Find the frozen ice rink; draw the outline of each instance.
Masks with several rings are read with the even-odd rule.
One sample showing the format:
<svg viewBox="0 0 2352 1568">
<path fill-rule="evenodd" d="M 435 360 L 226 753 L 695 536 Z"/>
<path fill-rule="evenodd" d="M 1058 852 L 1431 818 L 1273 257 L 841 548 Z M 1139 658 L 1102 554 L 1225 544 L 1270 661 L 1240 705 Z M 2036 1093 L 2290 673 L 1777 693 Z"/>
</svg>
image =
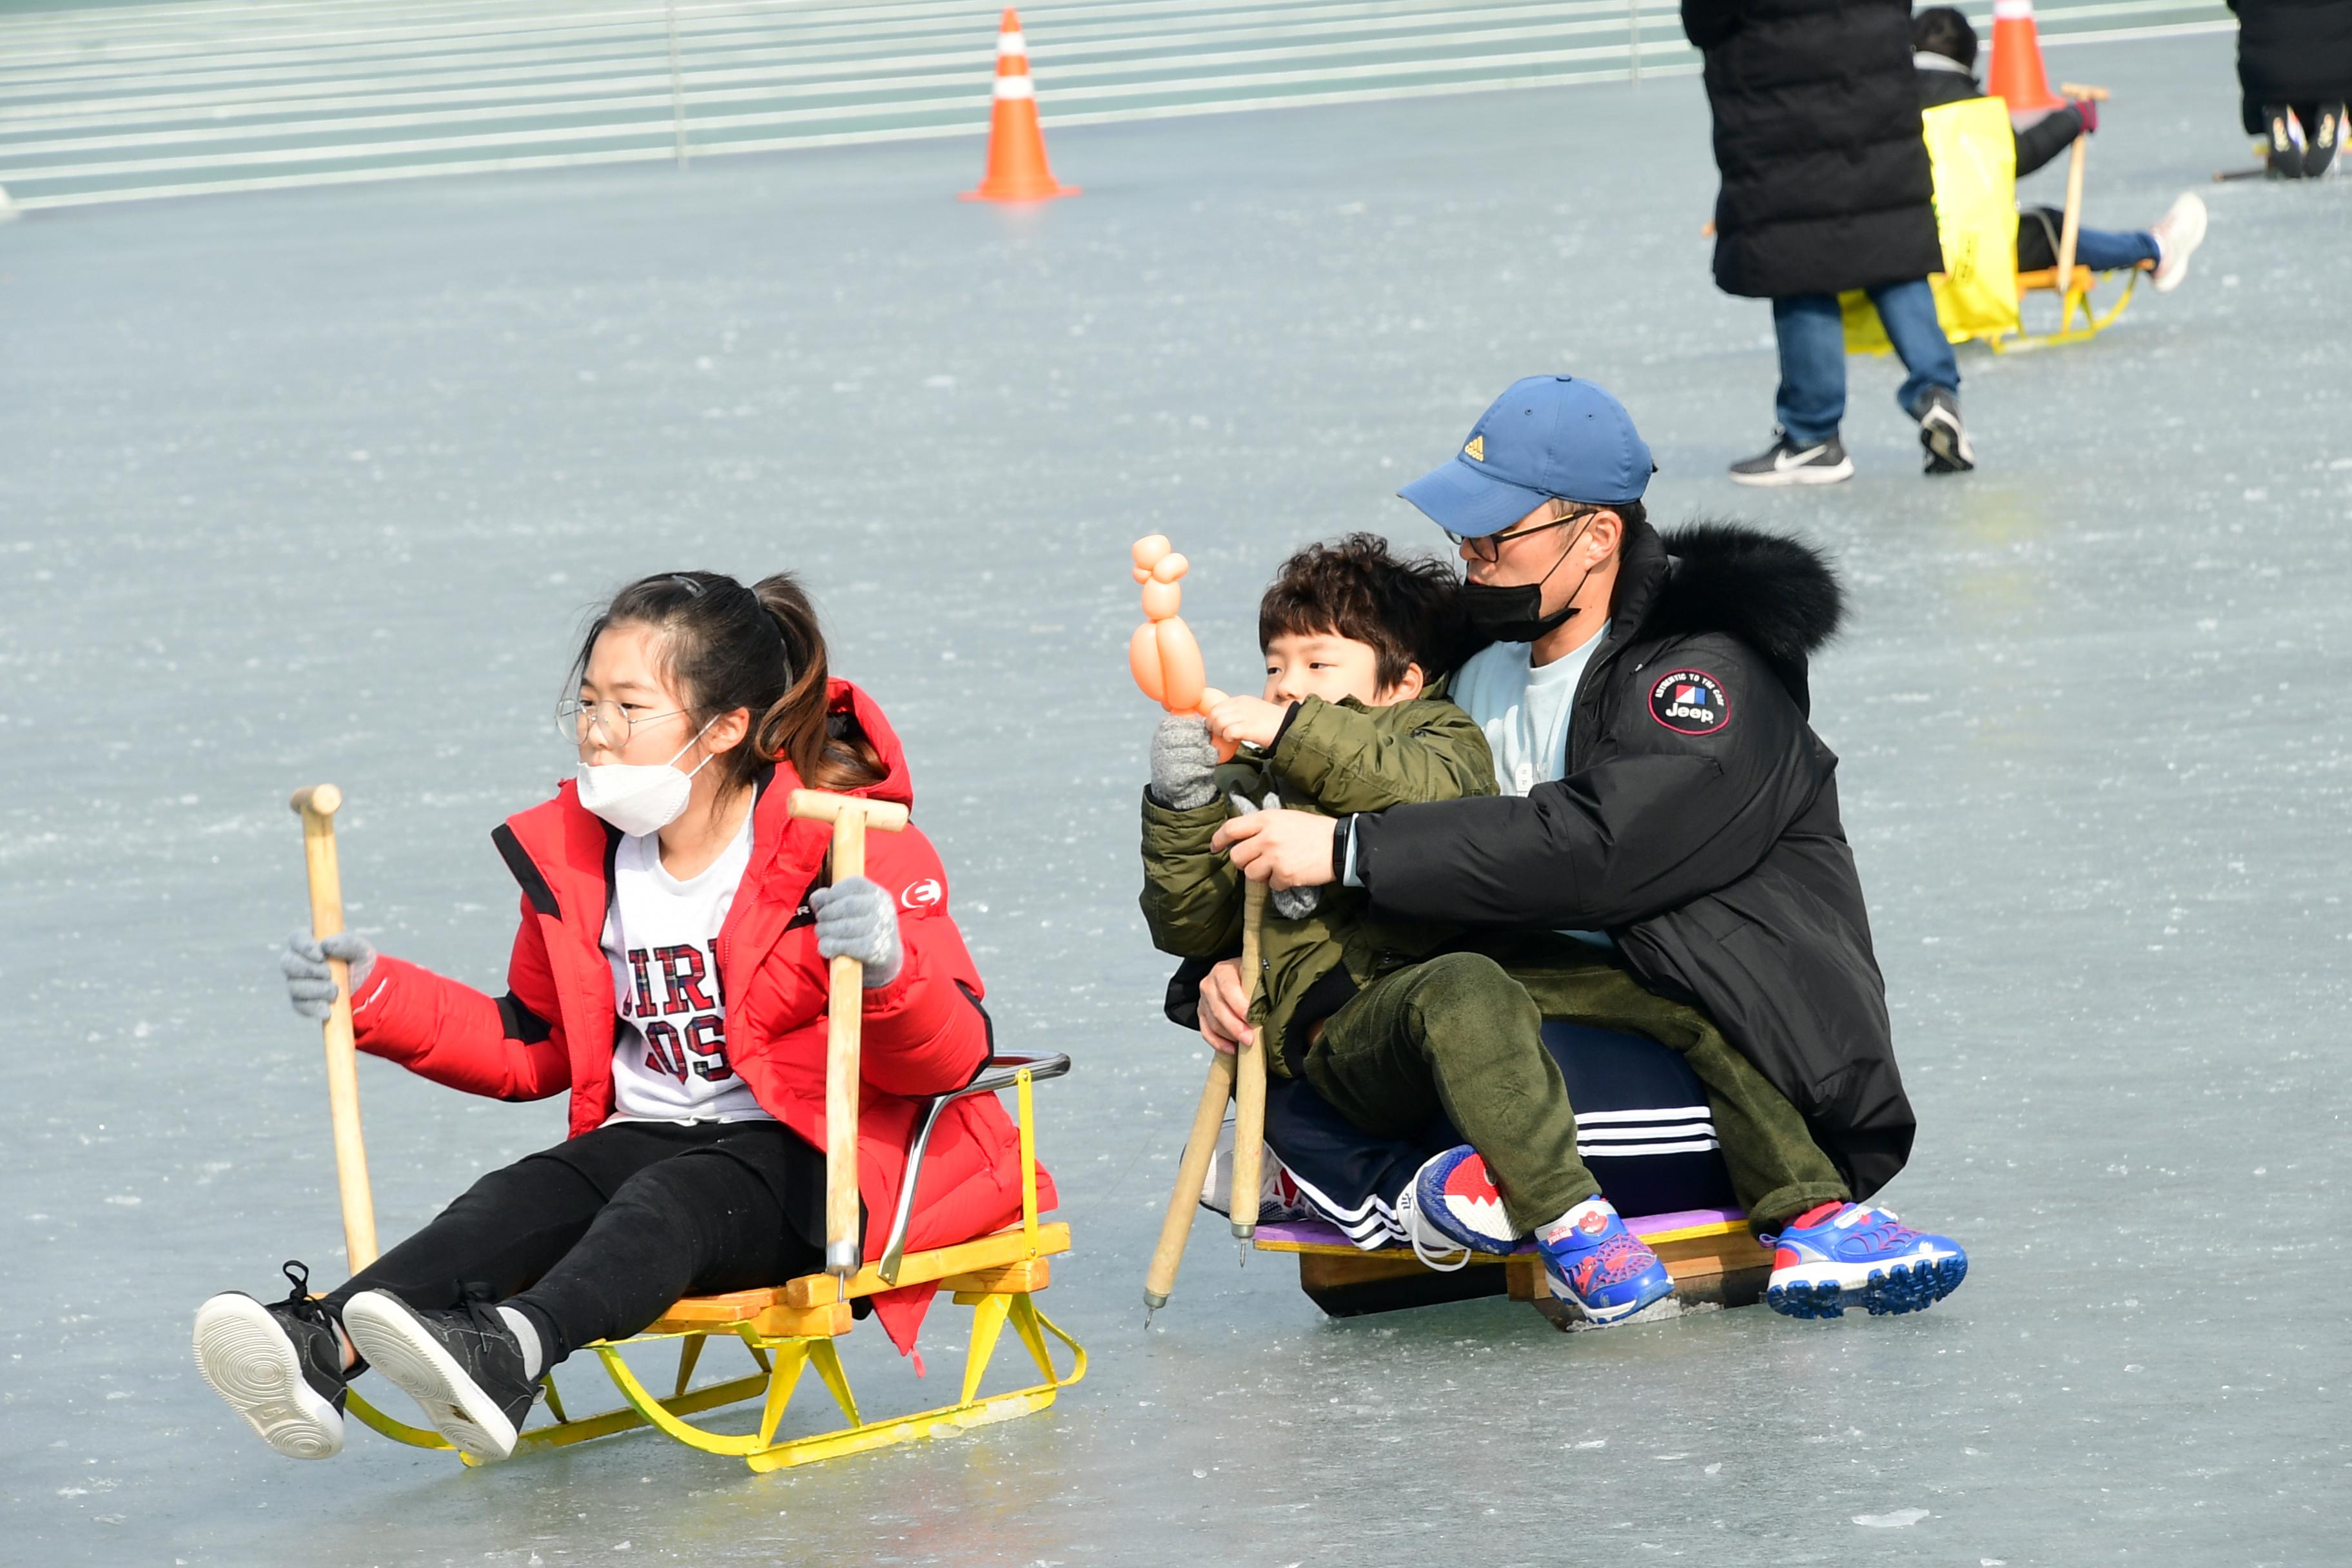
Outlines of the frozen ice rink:
<svg viewBox="0 0 2352 1568">
<path fill-rule="evenodd" d="M 1716 189 L 1702 92 L 1686 78 L 1067 130 L 1051 151 L 1083 198 L 1022 212 L 957 204 L 980 172 L 976 141 L 246 195 L 35 215 L 0 229 L 0 968 L 24 1012 L 0 1076 L 0 1559 L 12 1563 L 2315 1563 L 2341 1557 L 2352 1490 L 2346 1229 L 2347 636 L 2352 630 L 2352 404 L 2344 389 L 2352 184 L 2209 184 L 2248 160 L 2225 34 L 2053 48 L 2050 73 L 2116 89 L 2091 155 L 2092 222 L 2138 227 L 2197 187 L 2214 219 L 2189 280 L 2086 346 L 1962 362 L 1979 472 L 1927 482 L 1886 362 L 1853 363 L 1850 485 L 1756 495 L 1722 475 L 1769 438 L 1774 366 L 1767 308 L 1716 292 L 1700 229 Z M 1802 1324 L 1753 1308 L 1570 1337 L 1504 1300 L 1337 1322 L 1203 1221 L 1173 1304 L 1144 1332 L 1139 1286 L 1200 1076 L 1199 1045 L 1158 1016 L 1165 973 L 1137 914 L 1136 805 L 1153 716 L 1126 675 L 1129 540 L 1164 531 L 1196 561 L 1185 604 L 1220 684 L 1250 684 L 1257 591 L 1290 546 L 1349 527 L 1442 542 L 1392 490 L 1443 458 L 1511 378 L 1558 368 L 1621 394 L 1659 454 L 1654 516 L 1747 516 L 1831 547 L 1853 593 L 1852 630 L 1814 667 L 1815 723 L 1835 751 L 1922 1135 L 1891 1205 L 1970 1247 L 1968 1287 L 1923 1316 Z M 1040 1091 L 1044 1146 L 1079 1243 L 1045 1304 L 1090 1348 L 1093 1373 L 1044 1417 L 770 1478 L 639 1434 L 478 1472 L 358 1433 L 332 1465 L 278 1459 L 203 1387 L 187 1352 L 191 1309 L 224 1287 L 276 1296 L 281 1258 L 341 1263 L 317 1030 L 289 1013 L 273 955 L 306 909 L 292 786 L 337 781 L 351 919 L 383 949 L 499 990 L 517 898 L 487 834 L 571 768 L 548 721 L 583 611 L 622 579 L 678 566 L 806 573 L 849 675 L 874 689 L 901 729 L 1007 1044 L 1070 1050 L 1078 1070 Z M 370 1060 L 360 1070 L 382 1228 L 404 1235 L 485 1169 L 561 1137 L 562 1105 L 472 1101 Z M 851 1342 L 861 1396 L 887 1412 L 941 1401 L 962 1317 L 939 1314 L 923 1384 L 869 1331 Z"/>
</svg>

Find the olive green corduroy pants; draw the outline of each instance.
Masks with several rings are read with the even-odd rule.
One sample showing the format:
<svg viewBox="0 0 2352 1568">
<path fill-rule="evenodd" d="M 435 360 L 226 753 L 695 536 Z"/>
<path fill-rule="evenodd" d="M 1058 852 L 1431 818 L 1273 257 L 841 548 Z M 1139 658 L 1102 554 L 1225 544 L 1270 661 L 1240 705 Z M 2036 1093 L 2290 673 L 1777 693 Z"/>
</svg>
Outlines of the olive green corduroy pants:
<svg viewBox="0 0 2352 1568">
<path fill-rule="evenodd" d="M 1508 954 L 1511 969 L 1483 952 L 1449 952 L 1374 979 L 1328 1018 L 1303 1064 L 1307 1081 L 1351 1122 L 1375 1136 L 1407 1136 L 1425 1127 L 1438 1108 L 1484 1157 L 1513 1225 L 1524 1234 L 1552 1221 L 1601 1189 L 1579 1154 L 1575 1117 L 1562 1074 L 1539 1035 L 1545 1016 L 1648 1036 L 1681 1052 L 1704 1087 L 1735 1194 L 1758 1232 L 1775 1230 L 1810 1207 L 1851 1196 L 1844 1181 L 1811 1138 L 1795 1108 L 1700 1013 L 1644 991 L 1630 974 L 1587 948 L 1518 941 Z"/>
</svg>

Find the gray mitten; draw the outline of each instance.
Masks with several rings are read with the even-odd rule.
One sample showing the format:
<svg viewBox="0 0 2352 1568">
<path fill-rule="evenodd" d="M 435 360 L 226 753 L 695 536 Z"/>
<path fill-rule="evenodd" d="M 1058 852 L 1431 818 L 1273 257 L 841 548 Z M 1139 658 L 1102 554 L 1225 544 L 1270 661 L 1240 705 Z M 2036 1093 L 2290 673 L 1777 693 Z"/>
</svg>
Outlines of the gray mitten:
<svg viewBox="0 0 2352 1568">
<path fill-rule="evenodd" d="M 856 876 L 812 893 L 809 902 L 815 916 L 815 931 L 819 953 L 827 960 L 844 956 L 857 960 L 863 966 L 864 988 L 877 989 L 896 980 L 903 963 L 903 951 L 894 900 L 871 879 Z"/>
<path fill-rule="evenodd" d="M 1151 795 L 1161 805 L 1174 810 L 1192 810 L 1209 804 L 1217 795 L 1213 773 L 1219 761 L 1205 720 L 1194 715 L 1170 714 L 1163 718 L 1155 731 L 1150 749 Z"/>
<path fill-rule="evenodd" d="M 289 935 L 280 963 L 292 1008 L 302 1017 L 323 1021 L 329 1015 L 338 992 L 328 962 L 339 958 L 348 963 L 350 990 L 356 996 L 371 971 L 377 955 L 370 943 L 354 932 L 345 931 L 320 939 L 300 929 Z"/>
<path fill-rule="evenodd" d="M 1303 886 L 1290 889 L 1269 889 L 1269 900 L 1276 912 L 1281 917 L 1294 920 L 1306 918 L 1319 908 L 1321 889 Z M 1235 794 L 1229 797 L 1234 815 L 1246 816 L 1261 810 L 1269 811 L 1281 808 L 1278 794 L 1269 793 L 1262 806 L 1252 803 L 1244 795 Z"/>
</svg>

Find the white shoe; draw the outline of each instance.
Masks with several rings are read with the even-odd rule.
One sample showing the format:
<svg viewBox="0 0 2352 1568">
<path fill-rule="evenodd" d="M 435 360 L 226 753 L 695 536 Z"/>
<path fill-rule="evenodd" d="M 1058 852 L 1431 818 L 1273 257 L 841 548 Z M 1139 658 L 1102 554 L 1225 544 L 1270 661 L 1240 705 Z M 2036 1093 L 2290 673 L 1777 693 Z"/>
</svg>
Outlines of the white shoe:
<svg viewBox="0 0 2352 1568">
<path fill-rule="evenodd" d="M 2157 292 L 2168 293 L 2178 288 L 2188 271 L 2191 256 L 2205 237 L 2208 226 L 2208 210 L 2200 197 L 2192 192 L 2182 194 L 2150 231 L 2158 243 L 2159 255 L 2152 284 Z"/>
<path fill-rule="evenodd" d="M 339 1454 L 344 1444 L 343 1394 L 340 1343 L 322 1310 L 298 1314 L 290 1304 L 267 1305 L 241 1292 L 224 1292 L 202 1303 L 194 1321 L 193 1348 L 201 1377 L 277 1452 L 294 1458 L 324 1459 Z"/>
</svg>

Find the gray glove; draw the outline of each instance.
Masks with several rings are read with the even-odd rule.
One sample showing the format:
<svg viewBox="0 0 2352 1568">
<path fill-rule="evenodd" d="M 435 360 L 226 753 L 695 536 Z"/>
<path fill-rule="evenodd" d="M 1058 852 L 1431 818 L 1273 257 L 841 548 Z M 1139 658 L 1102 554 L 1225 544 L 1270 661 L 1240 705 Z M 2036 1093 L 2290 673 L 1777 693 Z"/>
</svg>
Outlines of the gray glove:
<svg viewBox="0 0 2352 1568">
<path fill-rule="evenodd" d="M 1155 731 L 1150 750 L 1151 795 L 1162 805 L 1174 810 L 1192 810 L 1210 804 L 1217 793 L 1213 776 L 1218 759 L 1205 720 L 1194 715 L 1170 714 L 1163 718 Z"/>
<path fill-rule="evenodd" d="M 1303 886 L 1290 889 L 1269 889 L 1269 900 L 1277 914 L 1286 919 L 1304 919 L 1319 909 L 1321 889 Z M 1262 806 L 1250 802 L 1245 795 L 1238 794 L 1228 796 L 1234 815 L 1246 816 L 1261 810 L 1274 810 L 1281 807 L 1278 794 L 1269 793 Z"/>
<path fill-rule="evenodd" d="M 370 943 L 357 933 L 347 931 L 320 939 L 299 929 L 289 936 L 279 963 L 293 1010 L 306 1018 L 324 1021 L 338 993 L 327 961 L 339 958 L 348 963 L 351 992 L 356 995 L 371 971 L 377 954 Z"/>
<path fill-rule="evenodd" d="M 819 954 L 827 960 L 845 956 L 857 960 L 863 966 L 863 985 L 870 990 L 886 986 L 898 977 L 904 959 L 895 901 L 879 885 L 866 878 L 856 876 L 811 894 Z"/>
</svg>

